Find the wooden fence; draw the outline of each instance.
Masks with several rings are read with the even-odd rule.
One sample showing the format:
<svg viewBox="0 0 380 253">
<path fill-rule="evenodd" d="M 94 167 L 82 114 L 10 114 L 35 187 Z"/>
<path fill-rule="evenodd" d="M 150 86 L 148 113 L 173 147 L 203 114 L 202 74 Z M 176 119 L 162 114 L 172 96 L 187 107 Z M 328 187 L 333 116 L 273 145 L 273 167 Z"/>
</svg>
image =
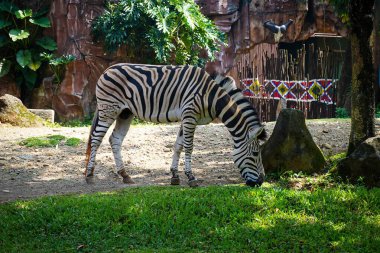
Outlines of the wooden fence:
<svg viewBox="0 0 380 253">
<path fill-rule="evenodd" d="M 336 103 L 336 88 L 338 83 L 343 62 L 343 51 L 337 50 L 331 50 L 327 47 L 322 49 L 311 43 L 309 44 L 302 44 L 300 48 L 295 50 L 279 49 L 274 50 L 272 44 L 266 47 L 260 47 L 254 52 L 249 52 L 240 56 L 238 60 L 234 71 L 240 81 L 240 87 L 257 109 L 262 121 L 272 121 L 276 119 L 280 110 L 285 107 L 298 109 L 303 111 L 306 118 L 328 118 L 335 117 Z"/>
</svg>

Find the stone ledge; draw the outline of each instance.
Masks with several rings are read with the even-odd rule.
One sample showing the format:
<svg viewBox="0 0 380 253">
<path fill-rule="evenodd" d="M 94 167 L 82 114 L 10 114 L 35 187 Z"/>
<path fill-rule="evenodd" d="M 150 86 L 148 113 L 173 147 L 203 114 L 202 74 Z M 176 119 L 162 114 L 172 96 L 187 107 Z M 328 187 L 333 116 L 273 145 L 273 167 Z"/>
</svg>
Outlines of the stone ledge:
<svg viewBox="0 0 380 253">
<path fill-rule="evenodd" d="M 55 114 L 54 110 L 50 109 L 27 109 L 32 113 L 33 113 L 37 115 L 43 119 L 52 122 L 50 123 L 54 123 L 54 118 Z"/>
</svg>

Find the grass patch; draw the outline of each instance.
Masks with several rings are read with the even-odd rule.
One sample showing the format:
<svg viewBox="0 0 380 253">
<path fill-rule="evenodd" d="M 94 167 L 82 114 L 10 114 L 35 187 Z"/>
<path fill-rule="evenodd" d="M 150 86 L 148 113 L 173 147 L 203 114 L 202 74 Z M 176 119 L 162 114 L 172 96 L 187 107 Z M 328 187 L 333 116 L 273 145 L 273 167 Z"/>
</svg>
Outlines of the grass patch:
<svg viewBox="0 0 380 253">
<path fill-rule="evenodd" d="M 27 201 L 18 201 L 0 205 L 0 252 L 75 252 L 78 248 L 83 252 L 235 252 L 377 252 L 380 247 L 380 189 L 367 190 L 366 188 L 345 185 L 328 189 L 317 189 L 313 191 L 301 191 L 279 187 L 272 184 L 265 183 L 263 188 L 250 188 L 243 186 L 222 186 L 204 187 L 195 189 L 176 187 L 149 187 L 127 188 L 123 191 L 82 195 L 45 197 Z"/>
<path fill-rule="evenodd" d="M 87 117 L 82 120 L 77 119 L 68 121 L 66 121 L 58 123 L 60 126 L 65 127 L 84 127 L 91 126 L 92 124 L 92 117 Z"/>
<path fill-rule="evenodd" d="M 70 146 L 78 146 L 81 142 L 82 141 L 78 138 L 72 137 L 70 138 L 69 138 L 65 141 L 65 145 Z"/>
<path fill-rule="evenodd" d="M 327 167 L 330 172 L 335 172 L 338 164 L 341 161 L 345 158 L 346 158 L 346 152 L 342 152 L 331 156 L 327 159 Z"/>
<path fill-rule="evenodd" d="M 31 137 L 19 142 L 19 144 L 28 147 L 54 147 L 59 144 L 63 145 L 72 146 L 78 146 L 81 142 L 82 141 L 78 138 L 72 137 L 73 138 L 68 138 L 62 135 L 49 135 L 47 136 Z"/>
<path fill-rule="evenodd" d="M 160 125 L 157 123 L 150 122 L 148 121 L 142 120 L 136 117 L 135 116 L 131 123 L 132 126 L 137 126 L 152 125 Z"/>
</svg>

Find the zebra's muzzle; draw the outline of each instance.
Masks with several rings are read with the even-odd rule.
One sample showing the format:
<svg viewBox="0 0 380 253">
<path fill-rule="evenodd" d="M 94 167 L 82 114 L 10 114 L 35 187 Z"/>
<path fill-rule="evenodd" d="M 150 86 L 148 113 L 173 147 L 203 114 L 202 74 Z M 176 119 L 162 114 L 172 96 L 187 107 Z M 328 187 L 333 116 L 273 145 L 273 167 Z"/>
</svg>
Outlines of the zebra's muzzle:
<svg viewBox="0 0 380 253">
<path fill-rule="evenodd" d="M 251 179 L 247 179 L 246 181 L 246 185 L 252 187 L 260 187 L 264 181 L 264 177 L 263 174 L 260 174 L 256 181 Z"/>
</svg>

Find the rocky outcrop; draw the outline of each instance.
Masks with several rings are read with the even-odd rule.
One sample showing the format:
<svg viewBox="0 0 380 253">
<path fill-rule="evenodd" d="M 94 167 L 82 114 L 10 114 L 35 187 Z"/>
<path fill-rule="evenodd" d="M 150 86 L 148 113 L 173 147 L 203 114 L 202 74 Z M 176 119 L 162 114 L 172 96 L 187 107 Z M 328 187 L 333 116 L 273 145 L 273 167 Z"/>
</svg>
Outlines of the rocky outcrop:
<svg viewBox="0 0 380 253">
<path fill-rule="evenodd" d="M 5 76 L 0 78 L 0 96 L 2 96 L 6 94 L 9 94 L 18 97 L 20 97 L 20 89 L 18 85 L 16 83 L 14 79 L 9 76 Z"/>
<path fill-rule="evenodd" d="M 8 94 L 0 97 L 0 124 L 9 124 L 14 126 L 29 127 L 39 127 L 44 125 L 44 120 L 38 116 L 30 112 L 23 104 L 20 99 Z"/>
<path fill-rule="evenodd" d="M 264 145 L 262 151 L 262 158 L 264 167 L 266 172 L 280 172 L 289 171 L 310 173 L 321 172 L 325 165 L 325 159 L 321 151 L 315 143 L 305 123 L 305 118 L 302 111 L 291 109 L 283 109 L 280 113 L 272 134 L 268 140 Z"/>
<path fill-rule="evenodd" d="M 33 108 L 46 108 L 53 107 L 59 119 L 66 120 L 90 115 L 95 110 L 95 87 L 97 79 L 106 68 L 114 62 L 126 61 L 118 57 L 124 54 L 111 55 L 105 54 L 102 45 L 93 42 L 91 34 L 91 22 L 104 11 L 105 0 L 52 0 L 49 16 L 53 26 L 45 32 L 58 42 L 57 54 L 71 54 L 76 56 L 77 60 L 68 65 L 65 77 L 59 88 L 55 89 L 50 78 L 43 80 L 42 86 L 37 90 L 32 102 Z M 274 43 L 273 35 L 263 27 L 264 20 L 272 20 L 276 23 L 281 23 L 293 18 L 294 23 L 280 41 L 289 42 L 306 39 L 315 32 L 332 32 L 345 35 L 345 29 L 333 13 L 333 9 L 322 0 L 302 0 L 298 1 L 288 0 L 274 0 L 270 1 L 260 0 L 245 1 L 237 0 L 197 0 L 203 13 L 214 20 L 216 24 L 220 29 L 228 34 L 228 45 L 222 49 L 218 57 L 218 61 L 210 63 L 206 66 L 208 72 L 227 73 L 234 65 L 236 56 L 250 50 L 254 50 L 255 46 L 261 43 Z M 30 1 L 38 3 L 41 1 Z"/>
<path fill-rule="evenodd" d="M 74 0 L 54 0 L 51 5 L 50 16 L 52 23 L 52 28 L 47 32 L 55 38 L 58 44 L 57 54 L 70 54 L 75 56 L 76 60 L 68 65 L 65 77 L 58 90 L 53 94 L 51 94 L 51 79 L 45 80 L 42 88 L 44 92 L 43 97 L 50 97 L 52 104 L 52 108 L 56 111 L 57 115 L 60 119 L 70 119 L 79 118 L 89 114 L 95 110 L 95 88 L 96 82 L 101 74 L 115 59 L 105 53 L 101 45 L 93 42 L 91 34 L 91 26 L 92 20 L 102 13 L 104 9 L 104 0 L 88 0 L 84 1 Z"/>
<path fill-rule="evenodd" d="M 358 146 L 353 153 L 343 160 L 342 160 L 338 166 L 338 171 L 341 176 L 348 179 L 353 182 L 357 182 L 361 180 L 369 187 L 380 187 L 380 136 L 376 136 L 368 139 Z"/>
</svg>

